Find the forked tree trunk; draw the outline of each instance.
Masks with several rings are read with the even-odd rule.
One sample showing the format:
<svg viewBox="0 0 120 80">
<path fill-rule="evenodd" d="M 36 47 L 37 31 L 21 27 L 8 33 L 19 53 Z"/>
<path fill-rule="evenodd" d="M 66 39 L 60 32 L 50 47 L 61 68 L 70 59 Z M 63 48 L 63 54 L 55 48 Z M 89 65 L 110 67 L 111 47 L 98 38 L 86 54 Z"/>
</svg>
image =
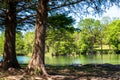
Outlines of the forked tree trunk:
<svg viewBox="0 0 120 80">
<path fill-rule="evenodd" d="M 9 0 L 7 5 L 8 9 L 6 13 L 6 22 L 5 20 L 6 25 L 5 34 L 4 49 L 3 58 L 2 65 L 3 69 L 7 70 L 7 69 L 11 67 L 14 68 L 20 68 L 20 67 L 16 58 L 15 42 L 16 40 L 15 41 L 16 35 L 16 7 L 17 3 L 13 1 L 9 2 Z"/>
<path fill-rule="evenodd" d="M 34 44 L 34 48 L 31 61 L 30 62 L 28 66 L 29 71 L 30 70 L 33 70 L 35 73 L 36 69 L 38 73 L 39 72 L 44 75 L 48 75 L 47 74 L 44 63 L 45 45 L 45 42 L 46 28 L 47 12 L 47 8 L 48 0 L 39 0 L 38 3 L 37 15 L 35 27 L 35 33 Z"/>
</svg>

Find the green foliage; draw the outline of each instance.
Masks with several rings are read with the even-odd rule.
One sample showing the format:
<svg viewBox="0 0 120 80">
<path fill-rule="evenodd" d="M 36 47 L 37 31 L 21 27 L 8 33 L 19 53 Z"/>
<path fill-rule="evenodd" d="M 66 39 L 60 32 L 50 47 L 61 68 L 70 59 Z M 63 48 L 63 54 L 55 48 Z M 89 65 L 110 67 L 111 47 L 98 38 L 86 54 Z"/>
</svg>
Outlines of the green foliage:
<svg viewBox="0 0 120 80">
<path fill-rule="evenodd" d="M 85 51 L 86 52 L 87 51 L 89 46 L 88 41 L 88 40 L 87 36 L 81 33 L 80 34 L 79 36 L 81 36 L 79 43 L 79 45 L 82 53 L 83 52 Z"/>
<path fill-rule="evenodd" d="M 73 39 L 72 32 L 73 34 L 74 30 L 73 26 L 69 26 L 73 23 L 73 19 L 70 17 L 65 16 L 67 15 L 57 14 L 59 15 L 52 16 L 48 18 L 48 22 L 50 25 L 47 30 L 46 45 L 47 49 L 47 53 L 51 53 L 57 55 L 61 54 L 62 55 L 66 55 L 73 52 L 73 47 L 75 46 L 73 42 L 74 42 Z"/>
<path fill-rule="evenodd" d="M 70 31 L 74 28 L 69 26 L 75 21 L 71 18 L 73 17 L 69 17 L 63 14 L 58 14 L 53 16 L 48 17 L 48 21 L 49 27 L 51 27 L 55 29 L 66 29 Z"/>
<path fill-rule="evenodd" d="M 114 47 L 116 50 L 120 50 L 119 46 L 120 44 L 120 20 L 116 20 L 112 22 L 108 27 L 108 35 L 109 33 L 108 38 L 110 42 Z"/>
<path fill-rule="evenodd" d="M 16 35 L 16 53 L 19 54 L 24 54 L 24 50 L 23 49 L 24 45 L 23 36 L 21 32 L 17 32 Z"/>
<path fill-rule="evenodd" d="M 0 36 L 0 54 L 1 56 L 4 50 L 4 33 L 1 33 Z"/>
<path fill-rule="evenodd" d="M 76 32 L 73 26 L 71 26 L 74 21 L 71 17 L 68 17 L 64 15 L 57 15 L 52 17 L 52 16 L 48 18 L 49 26 L 47 29 L 46 40 L 46 53 L 50 53 L 56 55 L 69 55 L 79 53 L 85 53 L 91 50 L 91 46 L 92 46 L 94 50 L 94 45 L 96 46 L 105 45 L 108 43 L 110 43 L 111 44 L 113 49 L 118 50 L 120 50 L 120 20 L 115 20 L 110 24 L 108 23 L 110 22 L 105 19 L 103 24 L 100 23 L 103 21 L 95 20 L 91 18 L 84 19 L 79 22 L 79 29 L 82 31 Z M 17 54 L 20 54 L 31 55 L 33 49 L 34 39 L 34 32 L 26 32 L 23 37 L 23 35 L 21 32 L 17 32 L 16 35 L 16 50 Z M 0 34 L 0 54 L 3 53 L 4 43 L 4 33 Z"/>
<path fill-rule="evenodd" d="M 64 29 L 62 29 L 62 32 L 59 30 L 56 31 L 52 30 L 47 31 L 47 35 L 48 35 L 46 39 L 46 46 L 50 47 L 49 48 L 48 54 L 49 53 L 58 54 L 62 54 L 66 55 L 73 52 L 73 47 L 76 45 L 72 42 L 74 42 L 73 39 L 72 33 L 71 33 Z"/>
<path fill-rule="evenodd" d="M 90 28 L 92 28 L 94 24 L 94 22 L 95 20 L 91 18 L 87 18 L 82 20 L 79 22 L 79 24 L 81 27 L 82 28 L 88 28 L 90 25 Z"/>
<path fill-rule="evenodd" d="M 27 32 L 24 36 L 24 53 L 27 55 L 31 55 L 33 49 L 34 39 L 34 32 Z"/>
<path fill-rule="evenodd" d="M 1 2 L 0 0 L 0 9 L 7 7 L 5 6 L 7 1 L 6 0 L 2 0 Z"/>
<path fill-rule="evenodd" d="M 96 42 L 96 32 L 97 34 L 96 30 L 98 30 L 98 28 L 100 25 L 100 21 L 99 20 L 95 20 L 91 18 L 87 18 L 82 20 L 79 22 L 79 25 L 81 30 L 80 34 L 81 38 L 81 43 L 80 41 L 81 46 L 81 50 L 87 52 L 85 51 L 93 50 L 94 43 Z"/>
</svg>

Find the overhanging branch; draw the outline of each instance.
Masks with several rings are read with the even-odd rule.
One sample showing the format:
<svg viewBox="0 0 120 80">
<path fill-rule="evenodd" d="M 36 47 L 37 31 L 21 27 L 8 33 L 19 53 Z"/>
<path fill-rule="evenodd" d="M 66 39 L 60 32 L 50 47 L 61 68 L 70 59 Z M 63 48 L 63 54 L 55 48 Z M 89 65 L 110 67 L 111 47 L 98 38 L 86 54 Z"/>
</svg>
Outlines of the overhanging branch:
<svg viewBox="0 0 120 80">
<path fill-rule="evenodd" d="M 19 12 L 25 9 L 32 8 L 34 6 L 36 6 L 36 2 L 35 4 L 32 4 L 28 6 L 29 5 L 23 4 L 23 6 L 21 8 L 17 9 L 17 12 Z"/>
<path fill-rule="evenodd" d="M 72 5 L 77 4 L 83 1 L 86 1 L 84 0 L 76 0 L 78 1 L 67 3 L 68 4 L 63 4 L 53 8 L 48 9 L 48 11 L 56 9 L 63 7 L 69 6 Z"/>
<path fill-rule="evenodd" d="M 36 14 L 31 15 L 27 16 L 24 18 L 22 18 L 17 21 L 17 23 L 20 23 L 32 17 L 36 16 Z"/>
</svg>

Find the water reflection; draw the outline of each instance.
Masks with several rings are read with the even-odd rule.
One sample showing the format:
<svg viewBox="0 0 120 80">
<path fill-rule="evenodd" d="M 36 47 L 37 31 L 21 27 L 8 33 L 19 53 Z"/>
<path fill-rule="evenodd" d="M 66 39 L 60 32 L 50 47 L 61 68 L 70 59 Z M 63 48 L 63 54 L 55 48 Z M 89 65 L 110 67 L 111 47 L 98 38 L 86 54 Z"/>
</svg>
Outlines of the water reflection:
<svg viewBox="0 0 120 80">
<path fill-rule="evenodd" d="M 73 56 L 62 56 L 56 57 L 48 56 L 50 57 L 45 57 L 45 62 L 46 64 L 55 65 L 64 65 L 79 64 L 92 64 L 90 63 L 97 64 L 109 63 L 112 64 L 120 64 L 120 54 L 104 54 L 100 55 L 102 54 L 98 54 L 96 55 L 85 55 L 75 56 L 77 57 Z M 18 62 L 22 64 L 25 64 L 29 62 L 30 58 L 31 57 L 23 56 L 17 56 Z M 2 57 L 0 57 L 0 62 L 2 59 Z"/>
<path fill-rule="evenodd" d="M 31 57 L 23 56 L 17 56 L 18 62 L 22 64 L 25 64 L 29 62 L 30 58 Z"/>
<path fill-rule="evenodd" d="M 30 58 L 31 57 L 25 56 L 17 56 L 17 59 L 20 64 L 25 64 L 29 62 Z M 2 58 L 0 55 L 0 60 L 1 62 Z"/>
<path fill-rule="evenodd" d="M 99 54 L 94 55 L 90 56 L 92 55 L 82 55 L 75 57 L 74 56 L 68 57 L 61 56 L 57 57 L 51 57 L 53 58 L 49 57 L 46 57 L 46 60 L 45 60 L 47 64 L 58 65 L 74 64 L 102 64 L 106 63 L 115 64 L 120 64 L 120 60 L 119 57 L 120 59 L 120 54 L 101 54 L 103 55 Z"/>
</svg>

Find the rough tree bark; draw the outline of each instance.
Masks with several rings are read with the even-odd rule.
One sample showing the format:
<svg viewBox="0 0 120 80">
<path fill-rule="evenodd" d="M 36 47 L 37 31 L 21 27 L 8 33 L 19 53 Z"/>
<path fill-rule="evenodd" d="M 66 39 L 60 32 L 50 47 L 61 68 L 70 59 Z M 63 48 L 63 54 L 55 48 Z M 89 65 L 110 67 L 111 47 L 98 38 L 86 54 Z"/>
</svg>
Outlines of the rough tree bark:
<svg viewBox="0 0 120 80">
<path fill-rule="evenodd" d="M 48 14 L 47 9 L 48 0 L 39 0 L 38 3 L 37 15 L 35 27 L 35 35 L 34 44 L 34 48 L 31 61 L 30 62 L 28 66 L 29 71 L 30 70 L 33 70 L 35 73 L 35 71 L 39 72 L 43 75 L 48 75 L 45 68 L 44 61 L 45 46 L 45 42 L 46 28 L 47 12 Z"/>
<path fill-rule="evenodd" d="M 15 37 L 16 39 L 16 24 L 17 26 L 16 19 L 16 8 L 17 2 L 13 1 L 8 1 L 7 5 L 8 9 L 6 11 L 6 18 L 5 22 L 6 24 L 5 29 L 6 27 L 5 31 L 5 35 L 4 48 L 3 58 L 2 65 L 3 69 L 7 70 L 7 69 L 11 67 L 14 68 L 20 68 L 20 67 L 16 58 L 15 41 L 16 43 Z"/>
</svg>

